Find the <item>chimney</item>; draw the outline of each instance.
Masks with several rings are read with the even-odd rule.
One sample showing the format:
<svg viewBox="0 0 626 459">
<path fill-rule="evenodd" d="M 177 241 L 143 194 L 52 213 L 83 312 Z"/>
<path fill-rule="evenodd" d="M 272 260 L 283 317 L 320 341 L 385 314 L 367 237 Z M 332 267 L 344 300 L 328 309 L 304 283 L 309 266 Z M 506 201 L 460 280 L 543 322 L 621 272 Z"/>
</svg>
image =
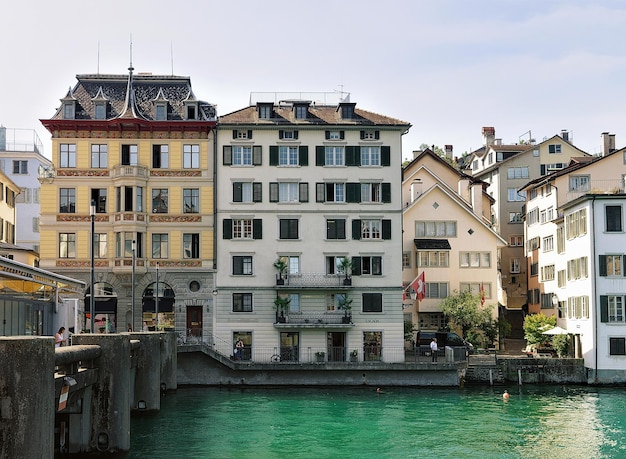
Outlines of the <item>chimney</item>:
<svg viewBox="0 0 626 459">
<path fill-rule="evenodd" d="M 501 146 L 502 144 L 502 139 L 499 138 L 494 140 L 494 144 L 497 146 Z"/>
<path fill-rule="evenodd" d="M 483 146 L 488 147 L 492 145 L 494 141 L 495 137 L 495 127 L 483 127 L 482 129 L 483 141 Z"/>
<path fill-rule="evenodd" d="M 483 187 L 481 182 L 471 183 L 471 199 L 472 207 L 474 214 L 482 218 L 483 216 Z"/>
<path fill-rule="evenodd" d="M 564 129 L 561 130 L 561 135 L 562 139 L 568 142 L 570 141 L 569 138 L 570 136 L 568 131 Z"/>
<path fill-rule="evenodd" d="M 444 145 L 445 155 L 448 160 L 452 160 L 453 156 L 453 145 Z"/>
<path fill-rule="evenodd" d="M 602 148 L 601 155 L 606 156 L 610 154 L 615 151 L 615 134 L 610 134 L 607 132 L 601 133 L 602 143 Z"/>
</svg>

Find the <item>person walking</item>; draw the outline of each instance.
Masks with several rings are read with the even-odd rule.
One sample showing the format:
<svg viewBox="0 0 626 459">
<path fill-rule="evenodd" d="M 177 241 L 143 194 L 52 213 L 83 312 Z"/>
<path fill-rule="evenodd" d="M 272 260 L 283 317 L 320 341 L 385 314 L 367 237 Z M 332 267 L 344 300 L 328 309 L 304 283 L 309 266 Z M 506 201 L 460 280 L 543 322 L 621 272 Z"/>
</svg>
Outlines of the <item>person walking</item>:
<svg viewBox="0 0 626 459">
<path fill-rule="evenodd" d="M 437 362 L 437 354 L 438 350 L 437 339 L 433 337 L 431 341 L 430 345 L 432 360 L 433 363 Z"/>
<path fill-rule="evenodd" d="M 64 337 L 65 327 L 61 327 L 55 335 L 55 347 L 59 347 L 64 346 L 67 341 L 68 340 Z"/>
</svg>

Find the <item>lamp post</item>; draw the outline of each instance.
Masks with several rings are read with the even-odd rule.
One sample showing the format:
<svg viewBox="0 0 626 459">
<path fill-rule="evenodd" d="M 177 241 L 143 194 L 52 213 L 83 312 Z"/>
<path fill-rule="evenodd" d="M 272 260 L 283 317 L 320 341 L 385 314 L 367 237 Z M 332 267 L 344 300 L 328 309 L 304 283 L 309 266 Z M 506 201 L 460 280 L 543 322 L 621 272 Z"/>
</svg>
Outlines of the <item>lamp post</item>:
<svg viewBox="0 0 626 459">
<path fill-rule="evenodd" d="M 135 275 L 136 253 L 136 241 L 132 239 L 132 244 L 131 248 L 132 252 L 132 263 L 131 286 L 131 327 L 134 331 L 135 309 Z"/>
<path fill-rule="evenodd" d="M 156 279 L 155 300 L 155 331 L 158 331 L 158 324 L 159 302 L 159 262 L 157 262 L 156 265 Z"/>
<path fill-rule="evenodd" d="M 91 333 L 94 333 L 95 311 L 95 293 L 94 289 L 95 279 L 95 272 L 94 268 L 95 252 L 94 248 L 95 242 L 95 202 L 92 198 L 90 208 L 91 230 L 91 263 L 90 296 L 90 317 Z"/>
</svg>

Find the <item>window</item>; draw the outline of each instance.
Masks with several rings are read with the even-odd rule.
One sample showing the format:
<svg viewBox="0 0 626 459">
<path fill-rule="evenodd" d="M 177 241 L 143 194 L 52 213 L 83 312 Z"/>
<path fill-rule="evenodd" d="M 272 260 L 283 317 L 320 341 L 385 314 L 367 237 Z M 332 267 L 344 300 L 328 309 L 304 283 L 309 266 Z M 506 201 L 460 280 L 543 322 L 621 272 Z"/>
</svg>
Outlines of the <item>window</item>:
<svg viewBox="0 0 626 459">
<path fill-rule="evenodd" d="M 308 202 L 308 183 L 288 182 L 272 182 L 270 185 L 270 202 L 294 203 L 301 202 Z"/>
<path fill-rule="evenodd" d="M 262 184 L 253 182 L 233 182 L 233 202 L 244 202 L 248 203 L 255 202 L 262 202 Z"/>
<path fill-rule="evenodd" d="M 153 145 L 152 167 L 156 169 L 164 169 L 169 168 L 169 145 Z"/>
<path fill-rule="evenodd" d="M 157 259 L 161 259 L 168 258 L 168 234 L 162 234 L 156 233 L 152 235 L 152 258 Z"/>
<path fill-rule="evenodd" d="M 548 236 L 543 238 L 543 244 L 542 249 L 543 247 L 543 252 L 549 252 L 554 250 L 554 237 L 552 236 Z"/>
<path fill-rule="evenodd" d="M 183 189 L 183 213 L 199 213 L 199 189 L 196 188 L 192 189 Z"/>
<path fill-rule="evenodd" d="M 152 189 L 152 213 L 168 213 L 168 189 Z"/>
<path fill-rule="evenodd" d="M 253 219 L 232 219 L 232 239 L 253 239 Z"/>
<path fill-rule="evenodd" d="M 138 164 L 138 145 L 122 145 L 122 165 L 126 165 L 137 166 Z"/>
<path fill-rule="evenodd" d="M 381 239 L 381 220 L 377 219 L 362 219 L 361 222 L 361 239 Z"/>
<path fill-rule="evenodd" d="M 528 225 L 532 225 L 538 223 L 539 221 L 539 210 L 536 206 L 535 208 L 529 210 L 526 217 Z"/>
<path fill-rule="evenodd" d="M 139 212 L 144 212 L 144 191 L 143 187 L 136 187 L 136 211 Z M 129 196 L 129 199 L 132 207 L 132 196 Z M 131 192 L 132 192 L 132 187 L 129 187 Z"/>
<path fill-rule="evenodd" d="M 508 202 L 517 202 L 526 201 L 526 191 L 519 191 L 515 188 L 508 188 Z"/>
<path fill-rule="evenodd" d="M 405 269 L 410 269 L 411 267 L 411 256 L 410 252 L 403 252 L 402 255 L 402 268 Z"/>
<path fill-rule="evenodd" d="M 601 318 L 601 322 L 624 322 L 624 295 L 600 295 Z"/>
<path fill-rule="evenodd" d="M 279 257 L 287 266 L 287 272 L 291 275 L 296 275 L 300 273 L 300 257 L 298 256 L 284 255 Z"/>
<path fill-rule="evenodd" d="M 487 268 L 491 267 L 491 252 L 460 252 L 460 268 Z"/>
<path fill-rule="evenodd" d="M 252 165 L 252 146 L 236 146 L 238 145 L 232 147 L 232 165 L 240 165 L 238 166 L 247 165 Z"/>
<path fill-rule="evenodd" d="M 325 146 L 325 166 L 345 166 L 345 152 L 343 146 Z"/>
<path fill-rule="evenodd" d="M 572 259 L 567 261 L 567 276 L 568 280 L 574 280 L 588 277 L 588 257 L 579 257 L 581 258 Z"/>
<path fill-rule="evenodd" d="M 382 256 L 362 256 L 360 257 L 353 257 L 352 260 L 353 264 L 352 269 L 352 273 L 355 275 L 382 275 Z"/>
<path fill-rule="evenodd" d="M 13 174 L 16 175 L 27 175 L 28 173 L 28 161 L 24 160 L 13 160 Z"/>
<path fill-rule="evenodd" d="M 558 227 L 556 231 L 557 241 L 557 251 L 560 255 L 561 254 L 565 252 L 565 243 L 564 232 L 563 227 Z"/>
<path fill-rule="evenodd" d="M 509 223 L 522 223 L 523 221 L 521 212 L 509 212 Z"/>
<path fill-rule="evenodd" d="M 364 131 L 360 131 L 360 139 L 363 140 L 378 140 L 380 136 L 380 131 L 376 130 L 366 130 L 368 131 L 362 130 Z"/>
<path fill-rule="evenodd" d="M 116 232 L 115 235 L 116 239 L 115 244 L 115 257 L 119 258 L 123 257 L 128 258 L 132 258 L 132 246 L 133 240 L 136 240 L 136 255 L 138 258 L 142 258 L 143 250 L 143 233 L 138 232 L 135 237 L 135 232 Z"/>
<path fill-rule="evenodd" d="M 444 282 L 426 282 L 426 298 L 448 298 L 448 283 Z"/>
<path fill-rule="evenodd" d="M 61 168 L 76 168 L 76 144 L 60 144 L 60 159 L 59 163 Z"/>
<path fill-rule="evenodd" d="M 580 192 L 588 192 L 590 188 L 590 176 L 569 176 L 569 191 Z"/>
<path fill-rule="evenodd" d="M 530 264 L 530 275 L 531 277 L 535 277 L 538 276 L 539 271 L 539 267 L 538 262 L 534 262 Z"/>
<path fill-rule="evenodd" d="M 199 234 L 195 233 L 190 233 L 186 234 L 183 234 L 183 258 L 188 259 L 199 259 L 199 249 L 200 239 Z"/>
<path fill-rule="evenodd" d="M 605 207 L 606 227 L 606 232 L 622 232 L 622 206 L 618 205 L 608 205 Z"/>
<path fill-rule="evenodd" d="M 76 258 L 76 237 L 75 233 L 59 233 L 59 258 Z"/>
<path fill-rule="evenodd" d="M 242 275 L 251 276 L 253 273 L 253 263 L 252 256 L 233 256 L 232 261 L 233 275 Z"/>
<path fill-rule="evenodd" d="M 200 166 L 200 146 L 196 144 L 189 145 L 183 145 L 183 168 L 188 169 L 198 169 Z"/>
<path fill-rule="evenodd" d="M 299 239 L 299 232 L 298 228 L 299 224 L 299 219 L 280 219 L 279 224 L 279 239 Z"/>
<path fill-rule="evenodd" d="M 252 312 L 252 293 L 233 293 L 233 312 Z"/>
<path fill-rule="evenodd" d="M 549 154 L 560 154 L 561 152 L 561 144 L 550 144 L 549 146 L 548 144 Z"/>
<path fill-rule="evenodd" d="M 326 131 L 326 140 L 343 140 L 344 136 L 344 135 L 343 131 Z"/>
<path fill-rule="evenodd" d="M 360 146 L 361 162 L 361 166 L 381 166 L 381 161 L 380 146 Z"/>
<path fill-rule="evenodd" d="M 361 203 L 377 203 L 382 202 L 381 189 L 381 183 L 361 183 Z"/>
<path fill-rule="evenodd" d="M 523 247 L 523 236 L 521 235 L 512 235 L 510 236 L 509 237 L 509 245 L 512 246 Z"/>
<path fill-rule="evenodd" d="M 586 209 L 581 209 L 565 216 L 566 230 L 566 236 L 568 240 L 570 240 L 583 235 L 587 234 L 586 221 Z"/>
<path fill-rule="evenodd" d="M 418 251 L 418 267 L 449 267 L 449 251 Z"/>
<path fill-rule="evenodd" d="M 423 237 L 441 238 L 456 237 L 456 221 L 416 221 L 416 229 L 415 233 L 417 238 L 425 238 Z"/>
<path fill-rule="evenodd" d="M 294 146 L 279 146 L 279 166 L 298 166 L 298 147 Z"/>
<path fill-rule="evenodd" d="M 520 259 L 518 258 L 511 258 L 510 261 L 510 273 L 519 273 L 521 272 L 521 268 Z"/>
<path fill-rule="evenodd" d="M 95 209 L 96 213 L 107 213 L 107 194 L 108 190 L 105 188 L 97 189 L 99 188 L 91 189 L 91 199 L 95 204 Z"/>
<path fill-rule="evenodd" d="M 618 254 L 620 255 L 599 255 L 599 274 L 601 277 L 614 276 L 623 276 L 624 274 L 623 261 L 624 263 L 624 255 Z"/>
<path fill-rule="evenodd" d="M 326 219 L 326 238 L 330 240 L 341 239 L 341 240 L 346 239 L 346 230 L 345 232 L 346 224 L 346 219 Z"/>
<path fill-rule="evenodd" d="M 325 202 L 345 202 L 345 183 L 325 183 Z"/>
<path fill-rule="evenodd" d="M 341 107 L 341 118 L 344 119 L 352 119 L 354 116 L 354 112 L 355 104 L 347 104 L 345 105 L 340 105 Z"/>
<path fill-rule="evenodd" d="M 76 190 L 73 188 L 60 188 L 60 202 L 59 213 L 75 213 L 76 195 Z"/>
<path fill-rule="evenodd" d="M 557 285 L 560 289 L 561 288 L 565 287 L 566 283 L 566 278 L 567 278 L 566 274 L 566 270 L 559 270 L 557 273 Z"/>
<path fill-rule="evenodd" d="M 622 337 L 609 337 L 609 355 L 626 355 L 626 338 Z"/>
<path fill-rule="evenodd" d="M 74 119 L 74 115 L 75 111 L 74 102 L 69 102 L 71 103 L 64 103 L 63 106 L 63 119 Z"/>
<path fill-rule="evenodd" d="M 507 170 L 507 178 L 510 179 L 524 179 L 529 178 L 529 170 L 528 166 L 521 166 L 519 167 L 509 167 Z"/>
<path fill-rule="evenodd" d="M 295 108 L 295 115 L 296 119 L 306 119 L 307 117 L 308 108 L 307 105 L 295 105 L 294 110 Z"/>
<path fill-rule="evenodd" d="M 94 245 L 93 249 L 94 253 L 94 258 L 100 259 L 104 259 L 108 258 L 107 247 L 107 233 L 94 233 Z"/>
<path fill-rule="evenodd" d="M 272 105 L 260 105 L 258 106 L 258 110 L 259 118 L 262 119 L 270 119 L 272 114 L 273 109 Z"/>
<path fill-rule="evenodd" d="M 342 261 L 347 257 L 343 256 L 326 256 L 326 274 L 332 275 L 337 274 L 342 274 L 343 272 L 342 267 L 341 269 Z"/>
<path fill-rule="evenodd" d="M 96 102 L 95 105 L 95 109 L 94 118 L 97 120 L 102 120 L 106 119 L 106 103 L 102 102 Z"/>
<path fill-rule="evenodd" d="M 279 130 L 279 139 L 282 140 L 297 140 L 298 138 L 298 131 L 294 130 Z"/>
<path fill-rule="evenodd" d="M 92 144 L 91 147 L 91 168 L 108 168 L 108 155 L 107 151 L 108 146 L 105 144 Z"/>
<path fill-rule="evenodd" d="M 382 293 L 362 293 L 362 312 L 366 313 L 367 312 L 382 312 Z"/>
<path fill-rule="evenodd" d="M 156 110 L 155 119 L 158 121 L 162 121 L 167 119 L 167 108 L 166 104 L 158 103 L 160 104 L 156 104 Z"/>
<path fill-rule="evenodd" d="M 549 281 L 553 281 L 555 278 L 555 265 L 547 265 L 549 266 L 545 266 L 541 267 L 541 280 L 542 282 Z"/>
</svg>

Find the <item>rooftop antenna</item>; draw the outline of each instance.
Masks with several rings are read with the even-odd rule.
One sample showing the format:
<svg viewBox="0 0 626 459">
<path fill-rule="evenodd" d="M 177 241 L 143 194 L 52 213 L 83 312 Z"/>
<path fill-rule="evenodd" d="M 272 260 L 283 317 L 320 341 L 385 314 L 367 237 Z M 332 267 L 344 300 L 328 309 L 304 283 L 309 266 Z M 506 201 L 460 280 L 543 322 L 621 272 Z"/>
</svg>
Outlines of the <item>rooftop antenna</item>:
<svg viewBox="0 0 626 459">
<path fill-rule="evenodd" d="M 174 76 L 174 72 L 173 55 L 173 44 L 171 40 L 170 45 L 171 63 L 171 76 Z"/>
<path fill-rule="evenodd" d="M 99 70 L 100 52 L 100 42 L 98 39 L 97 54 L 97 74 L 101 73 L 100 72 Z"/>
<path fill-rule="evenodd" d="M 132 64 L 132 32 L 130 35 L 130 65 L 128 69 L 131 73 L 132 74 L 133 69 L 134 71 Z"/>
</svg>

